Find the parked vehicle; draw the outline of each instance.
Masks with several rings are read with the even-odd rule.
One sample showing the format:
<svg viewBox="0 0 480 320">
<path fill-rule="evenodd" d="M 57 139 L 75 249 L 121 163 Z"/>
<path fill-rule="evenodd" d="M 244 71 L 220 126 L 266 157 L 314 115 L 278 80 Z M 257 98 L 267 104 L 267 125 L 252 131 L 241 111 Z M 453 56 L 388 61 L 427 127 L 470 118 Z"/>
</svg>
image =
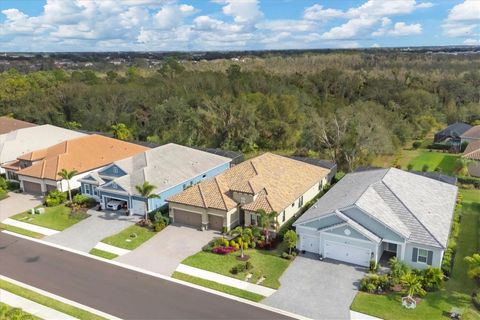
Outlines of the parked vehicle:
<svg viewBox="0 0 480 320">
<path fill-rule="evenodd" d="M 126 203 L 125 201 L 115 200 L 111 200 L 107 203 L 106 207 L 107 209 L 115 211 L 122 209 L 125 205 Z"/>
</svg>

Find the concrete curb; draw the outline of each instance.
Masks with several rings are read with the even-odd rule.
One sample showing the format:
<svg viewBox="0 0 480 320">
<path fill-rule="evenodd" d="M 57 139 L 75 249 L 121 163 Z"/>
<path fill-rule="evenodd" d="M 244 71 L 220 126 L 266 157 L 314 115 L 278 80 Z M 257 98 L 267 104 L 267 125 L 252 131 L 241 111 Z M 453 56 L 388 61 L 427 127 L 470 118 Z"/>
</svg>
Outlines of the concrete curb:
<svg viewBox="0 0 480 320">
<path fill-rule="evenodd" d="M 96 249 L 112 253 L 117 255 L 120 256 L 127 254 L 131 252 L 131 250 L 129 250 L 113 246 L 102 242 L 98 242 L 94 247 Z"/>
<path fill-rule="evenodd" d="M 193 288 L 219 296 L 254 306 L 266 310 L 293 318 L 297 319 L 306 320 L 310 318 L 289 312 L 245 299 L 231 295 L 184 281 L 176 279 L 136 267 L 128 265 L 112 260 L 106 259 L 83 252 L 58 245 L 18 234 L 4 230 L 3 232 L 7 234 L 38 243 L 62 250 L 81 255 L 85 257 L 114 265 L 126 269 L 142 273 L 157 278 Z"/>
<path fill-rule="evenodd" d="M 8 225 L 16 227 L 30 231 L 42 234 L 48 236 L 56 234 L 60 232 L 60 231 L 55 230 L 48 228 L 39 226 L 24 222 L 8 218 L 4 220 L 3 219 L 2 223 Z"/>
</svg>

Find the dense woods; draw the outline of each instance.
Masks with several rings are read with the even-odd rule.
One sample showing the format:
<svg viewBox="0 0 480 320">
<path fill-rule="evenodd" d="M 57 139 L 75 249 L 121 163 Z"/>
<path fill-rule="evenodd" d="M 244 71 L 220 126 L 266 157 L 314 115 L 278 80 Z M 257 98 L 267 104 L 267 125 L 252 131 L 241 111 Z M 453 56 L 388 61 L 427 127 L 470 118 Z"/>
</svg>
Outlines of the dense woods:
<svg viewBox="0 0 480 320">
<path fill-rule="evenodd" d="M 89 69 L 73 71 L 59 69 L 22 73 L 12 69 L 0 74 L 0 114 L 11 114 L 20 119 L 94 131 L 120 130 L 125 137 L 161 143 L 170 142 L 207 147 L 216 147 L 247 152 L 270 150 L 288 153 L 307 154 L 333 159 L 346 170 L 368 163 L 375 154 L 391 154 L 399 147 L 412 139 L 421 138 L 438 125 L 458 121 L 473 122 L 480 118 L 480 57 L 476 55 L 457 55 L 398 52 L 366 52 L 283 55 L 204 61 L 179 61 L 167 59 L 157 68 L 132 67 L 101 72 Z"/>
</svg>

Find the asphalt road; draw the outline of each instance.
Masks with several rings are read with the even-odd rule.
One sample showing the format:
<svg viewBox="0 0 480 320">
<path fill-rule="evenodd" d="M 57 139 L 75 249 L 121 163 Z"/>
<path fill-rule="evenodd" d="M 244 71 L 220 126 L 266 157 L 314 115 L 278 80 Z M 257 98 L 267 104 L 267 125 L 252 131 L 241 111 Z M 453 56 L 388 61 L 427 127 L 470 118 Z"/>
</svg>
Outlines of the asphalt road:
<svg viewBox="0 0 480 320">
<path fill-rule="evenodd" d="M 60 296 L 124 319 L 289 319 L 288 317 L 263 309 L 168 281 L 130 270 L 38 243 L 9 235 L 0 232 L 0 274 L 17 280 Z"/>
</svg>

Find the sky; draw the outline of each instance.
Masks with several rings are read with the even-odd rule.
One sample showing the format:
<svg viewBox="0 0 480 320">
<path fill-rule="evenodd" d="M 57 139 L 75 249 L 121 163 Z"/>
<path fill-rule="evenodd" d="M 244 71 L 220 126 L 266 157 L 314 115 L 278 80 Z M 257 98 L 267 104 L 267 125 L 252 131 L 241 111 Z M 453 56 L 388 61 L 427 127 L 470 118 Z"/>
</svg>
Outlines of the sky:
<svg viewBox="0 0 480 320">
<path fill-rule="evenodd" d="M 248 50 L 350 48 L 452 45 L 480 45 L 480 0 L 372 0 L 0 0 L 0 52 L 25 51 L 29 52 L 46 51 L 168 51 Z"/>
</svg>

